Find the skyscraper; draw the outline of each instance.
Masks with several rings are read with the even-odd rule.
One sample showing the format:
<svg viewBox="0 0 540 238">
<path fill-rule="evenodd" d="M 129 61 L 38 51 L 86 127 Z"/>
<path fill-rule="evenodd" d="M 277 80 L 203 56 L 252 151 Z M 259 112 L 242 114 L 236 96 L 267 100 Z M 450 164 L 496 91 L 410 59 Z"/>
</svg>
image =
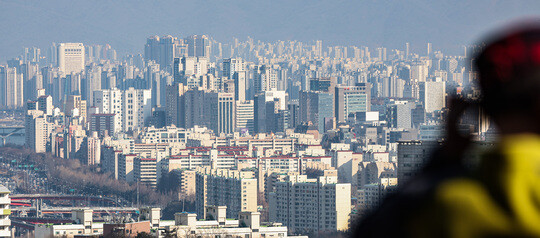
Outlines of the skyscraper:
<svg viewBox="0 0 540 238">
<path fill-rule="evenodd" d="M 85 49 L 83 43 L 60 43 L 58 46 L 58 57 L 57 55 L 58 62 L 58 66 L 61 72 L 65 74 L 78 73 L 83 71 L 85 66 Z"/>
<path fill-rule="evenodd" d="M 236 109 L 234 97 L 234 93 L 206 93 L 205 98 L 205 113 L 206 123 L 209 128 L 213 130 L 218 135 L 222 133 L 229 134 L 234 133 L 236 129 Z"/>
<path fill-rule="evenodd" d="M 206 58 L 210 57 L 210 51 L 211 47 L 210 42 L 207 36 L 205 35 L 193 35 L 186 38 L 186 42 L 188 46 L 188 56 L 199 57 L 206 57 Z"/>
<path fill-rule="evenodd" d="M 10 67 L 0 66 L 0 107 L 9 109 L 18 108 L 23 106 L 23 80 L 22 75 L 17 73 L 17 69 Z"/>
<path fill-rule="evenodd" d="M 420 100 L 424 105 L 426 112 L 430 113 L 435 111 L 440 110 L 446 106 L 446 99 L 445 95 L 446 93 L 445 82 L 439 82 L 430 81 L 426 82 L 421 82 L 419 86 L 419 96 Z"/>
<path fill-rule="evenodd" d="M 235 88 L 235 99 L 238 101 L 245 101 L 246 83 L 246 63 L 240 58 L 235 59 L 223 59 L 223 76 L 234 80 Z"/>
<path fill-rule="evenodd" d="M 329 119 L 334 118 L 334 101 L 333 94 L 328 93 L 305 91 L 301 91 L 299 101 L 299 122 L 309 123 L 310 122 L 317 127 L 320 133 L 325 133 L 325 120 Z"/>
<path fill-rule="evenodd" d="M 255 95 L 254 102 L 254 131 L 258 133 L 275 132 L 278 130 L 275 128 L 277 117 L 277 112 L 287 110 L 287 106 L 286 103 L 288 99 L 288 94 L 284 91 L 266 91 Z"/>
<path fill-rule="evenodd" d="M 46 117 L 43 112 L 39 110 L 28 110 L 26 115 L 25 122 L 25 131 L 26 129 L 25 138 L 25 143 L 26 147 L 30 148 L 37 153 L 42 153 L 46 152 L 46 147 L 49 130 L 50 129 L 47 122 Z"/>
<path fill-rule="evenodd" d="M 342 122 L 346 121 L 349 114 L 352 113 L 362 112 L 366 112 L 370 110 L 371 94 L 371 88 L 369 83 L 362 83 L 357 86 L 339 86 L 335 87 L 335 115 L 338 122 Z"/>
</svg>

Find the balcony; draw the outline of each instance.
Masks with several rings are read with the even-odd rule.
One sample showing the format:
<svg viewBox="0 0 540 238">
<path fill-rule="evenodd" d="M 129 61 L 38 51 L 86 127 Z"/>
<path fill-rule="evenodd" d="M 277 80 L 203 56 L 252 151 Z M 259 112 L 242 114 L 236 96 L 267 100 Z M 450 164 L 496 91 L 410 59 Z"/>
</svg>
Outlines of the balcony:
<svg viewBox="0 0 540 238">
<path fill-rule="evenodd" d="M 6 196 L 7 197 L 1 197 L 0 200 L 0 204 L 9 204 L 11 203 L 11 199 L 10 198 Z"/>
<path fill-rule="evenodd" d="M 9 226 L 11 225 L 11 221 L 8 219 L 1 219 L 0 222 L 0 226 Z M 1 229 L 0 231 L 2 231 Z"/>
<path fill-rule="evenodd" d="M 9 229 L 1 230 L 0 228 L 0 237 L 11 237 L 11 233 Z"/>
<path fill-rule="evenodd" d="M 11 215 L 11 209 L 0 209 L 0 215 Z"/>
</svg>

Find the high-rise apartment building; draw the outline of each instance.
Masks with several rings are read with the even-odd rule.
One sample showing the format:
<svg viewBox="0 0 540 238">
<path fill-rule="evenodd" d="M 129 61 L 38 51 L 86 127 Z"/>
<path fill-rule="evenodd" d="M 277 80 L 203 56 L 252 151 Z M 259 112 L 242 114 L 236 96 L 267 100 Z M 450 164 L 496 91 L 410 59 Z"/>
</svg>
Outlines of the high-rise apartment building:
<svg viewBox="0 0 540 238">
<path fill-rule="evenodd" d="M 274 192 L 270 194 L 269 209 L 270 221 L 283 223 L 292 231 L 300 232 L 311 231 L 315 232 L 345 230 L 349 229 L 349 224 L 351 209 L 351 185 L 347 183 L 337 183 L 337 176 L 324 176 L 317 179 L 308 179 L 306 175 L 291 175 L 287 180 L 275 183 Z"/>
<path fill-rule="evenodd" d="M 1 185 L 0 186 L 0 237 L 12 237 L 10 226 L 11 226 L 11 222 L 9 217 L 11 214 L 10 203 L 11 205 L 11 200 L 9 197 L 10 192 L 5 186 Z"/>
<path fill-rule="evenodd" d="M 185 41 L 187 45 L 188 49 L 188 56 L 209 58 L 210 57 L 211 47 L 210 41 L 206 35 L 193 35 L 186 38 Z"/>
<path fill-rule="evenodd" d="M 435 141 L 403 141 L 398 143 L 397 151 L 398 155 L 397 159 L 398 163 L 397 169 L 398 183 L 402 184 L 417 174 L 428 160 L 433 151 L 439 146 L 439 142 Z"/>
<path fill-rule="evenodd" d="M 10 109 L 19 108 L 23 106 L 23 95 L 24 91 L 23 78 L 22 74 L 18 73 L 16 67 L 10 67 L 0 66 L 0 108 Z"/>
<path fill-rule="evenodd" d="M 277 73 L 271 66 L 267 65 L 262 65 L 258 66 L 254 66 L 253 71 L 253 85 L 254 87 L 253 89 L 254 95 L 263 91 L 276 91 L 278 87 L 278 80 Z"/>
<path fill-rule="evenodd" d="M 98 112 L 104 114 L 116 114 L 116 128 L 122 128 L 123 131 L 129 131 L 142 126 L 146 125 L 151 116 L 151 90 L 129 88 L 128 90 L 110 89 L 98 90 L 94 92 L 94 101 L 93 106 L 97 108 Z"/>
<path fill-rule="evenodd" d="M 43 111 L 45 115 L 50 116 L 52 116 L 53 112 L 53 108 L 52 97 L 49 95 L 41 95 L 43 96 L 39 96 L 37 101 L 38 103 L 38 110 Z"/>
<path fill-rule="evenodd" d="M 95 130 L 92 134 L 84 139 L 82 149 L 78 152 L 80 152 L 79 156 L 78 156 L 81 161 L 82 164 L 89 165 L 97 165 L 101 163 L 101 142 L 96 131 Z"/>
<path fill-rule="evenodd" d="M 64 111 L 66 115 L 71 116 L 78 116 L 82 117 L 86 122 L 87 118 L 87 102 L 86 100 L 82 100 L 80 95 L 69 95 L 67 99 Z M 76 112 L 78 113 L 74 113 L 77 108 Z"/>
<path fill-rule="evenodd" d="M 147 42 L 145 46 L 144 58 L 149 61 L 153 61 L 160 66 L 161 69 L 165 71 L 168 67 L 169 68 L 173 67 L 174 58 L 186 56 L 186 46 L 183 39 L 179 39 L 168 35 L 163 37 L 154 36 L 147 38 Z"/>
<path fill-rule="evenodd" d="M 446 93 L 445 82 L 441 81 L 437 82 L 438 81 L 428 81 L 426 82 L 421 82 L 419 85 L 419 99 L 423 104 L 426 112 L 431 113 L 438 110 L 442 110 L 446 105 L 446 96 L 445 98 Z"/>
<path fill-rule="evenodd" d="M 25 143 L 26 147 L 30 148 L 37 153 L 42 153 L 46 152 L 46 146 L 49 134 L 49 124 L 47 121 L 46 116 L 43 111 L 37 110 L 28 110 L 26 115 L 25 122 Z"/>
<path fill-rule="evenodd" d="M 206 207 L 210 205 L 227 207 L 226 217 L 233 218 L 237 216 L 239 212 L 257 212 L 257 180 L 254 176 L 254 171 L 242 171 L 222 169 L 199 169 L 196 178 L 196 206 L 197 216 L 206 217 Z"/>
<path fill-rule="evenodd" d="M 58 50 L 57 57 L 59 70 L 65 74 L 65 75 L 74 73 L 78 73 L 83 71 L 85 67 L 85 49 L 83 43 L 61 43 L 58 45 L 57 52 Z"/>
<path fill-rule="evenodd" d="M 133 173 L 135 181 L 153 188 L 157 187 L 157 159 L 153 158 L 144 158 L 138 157 L 134 159 Z"/>
<path fill-rule="evenodd" d="M 345 122 L 350 113 L 356 114 L 358 112 L 365 112 L 370 111 L 371 98 L 370 94 L 371 90 L 370 84 L 366 83 L 363 83 L 356 86 L 339 86 L 335 87 L 335 116 L 338 122 Z"/>
</svg>

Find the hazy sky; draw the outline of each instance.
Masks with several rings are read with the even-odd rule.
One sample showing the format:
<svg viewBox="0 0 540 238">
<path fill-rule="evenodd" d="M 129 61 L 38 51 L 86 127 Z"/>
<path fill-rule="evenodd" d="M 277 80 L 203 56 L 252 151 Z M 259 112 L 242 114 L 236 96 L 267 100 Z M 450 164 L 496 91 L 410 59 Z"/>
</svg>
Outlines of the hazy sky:
<svg viewBox="0 0 540 238">
<path fill-rule="evenodd" d="M 188 1 L 172 0 L 101 0 L 95 1 L 57 0 L 36 1 L 16 0 L 0 0 L 0 62 L 19 55 L 22 47 L 47 47 L 52 42 L 82 42 L 86 44 L 100 44 L 109 43 L 120 54 L 142 52 L 147 37 L 151 35 L 170 35 L 184 37 L 191 34 L 207 34 L 219 41 L 230 42 L 233 36 L 244 40 L 248 35 L 257 40 L 267 41 L 296 39 L 301 41 L 322 40 L 325 45 L 351 45 L 382 46 L 404 49 L 404 42 L 410 42 L 413 49 L 425 53 L 425 42 L 432 42 L 434 50 L 441 49 L 454 53 L 459 51 L 461 45 L 473 42 L 487 31 L 510 20 L 540 14 L 540 1 L 496 0 L 491 1 L 479 0 L 464 1 L 460 0 L 324 0 L 192 0 Z"/>
</svg>

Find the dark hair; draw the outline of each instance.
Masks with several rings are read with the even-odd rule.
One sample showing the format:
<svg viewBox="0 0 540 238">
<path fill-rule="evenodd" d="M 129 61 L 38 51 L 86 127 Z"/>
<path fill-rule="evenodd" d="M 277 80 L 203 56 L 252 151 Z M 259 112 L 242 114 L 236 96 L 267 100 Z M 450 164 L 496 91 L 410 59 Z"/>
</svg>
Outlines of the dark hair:
<svg viewBox="0 0 540 238">
<path fill-rule="evenodd" d="M 482 51 L 475 57 L 474 61 L 479 74 L 479 81 L 482 92 L 482 97 L 481 104 L 488 114 L 495 117 L 507 113 L 525 113 L 529 112 L 538 104 L 540 97 L 540 26 L 535 26 L 505 35 L 484 47 Z"/>
</svg>

